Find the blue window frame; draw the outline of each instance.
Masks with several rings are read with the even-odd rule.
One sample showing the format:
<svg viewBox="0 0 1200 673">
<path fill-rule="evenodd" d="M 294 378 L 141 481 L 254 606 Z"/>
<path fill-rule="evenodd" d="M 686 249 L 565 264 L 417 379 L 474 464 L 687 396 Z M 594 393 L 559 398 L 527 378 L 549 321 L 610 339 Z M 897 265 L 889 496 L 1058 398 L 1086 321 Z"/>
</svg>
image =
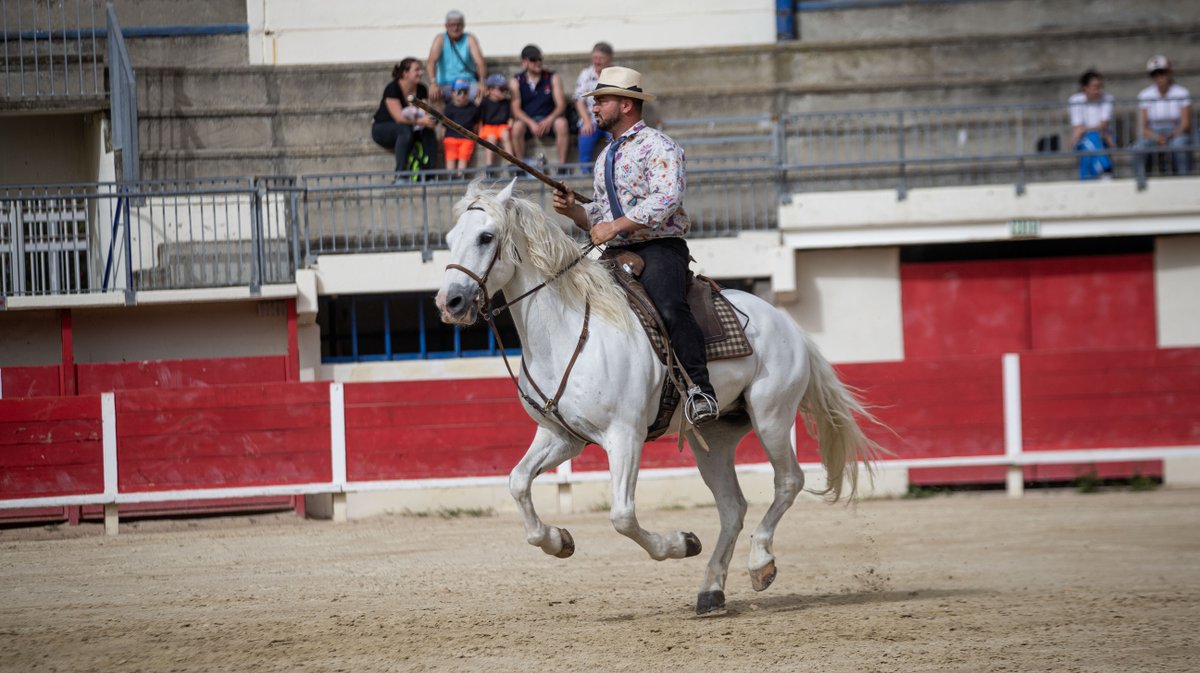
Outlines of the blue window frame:
<svg viewBox="0 0 1200 673">
<path fill-rule="evenodd" d="M 446 325 L 441 322 L 432 295 L 406 292 L 402 294 L 345 295 L 320 297 L 317 318 L 321 335 L 321 358 L 323 363 L 334 363 L 497 356 L 501 352 L 491 330 L 482 321 L 470 327 Z M 497 326 L 509 355 L 520 355 L 519 339 L 509 314 L 505 312 L 498 317 Z"/>
</svg>

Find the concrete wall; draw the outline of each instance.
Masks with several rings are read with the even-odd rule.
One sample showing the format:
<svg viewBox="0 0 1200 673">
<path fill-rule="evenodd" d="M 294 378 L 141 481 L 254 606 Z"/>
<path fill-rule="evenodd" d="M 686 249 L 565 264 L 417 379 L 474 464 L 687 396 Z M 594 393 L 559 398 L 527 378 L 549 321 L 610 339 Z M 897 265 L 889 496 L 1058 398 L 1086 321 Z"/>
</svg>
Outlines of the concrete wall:
<svg viewBox="0 0 1200 673">
<path fill-rule="evenodd" d="M 781 207 L 779 219 L 785 243 L 799 249 L 1012 239 L 1011 219 L 1038 221 L 1038 235 L 1047 238 L 1190 233 L 1200 231 L 1200 202 L 1195 196 L 1200 188 L 1200 177 L 1152 181 L 1147 190 L 1139 191 L 1134 181 L 1037 183 L 1028 185 L 1025 194 L 1017 194 L 1011 185 L 914 189 L 901 201 L 894 190 L 794 194 L 790 203 Z"/>
<path fill-rule="evenodd" d="M 1200 4 L 1190 0 L 1163 0 L 1153 3 L 1134 3 L 1127 0 L 991 0 L 984 2 L 948 4 L 914 2 L 898 5 L 799 13 L 797 20 L 801 41 L 824 40 L 880 39 L 949 34 L 968 30 L 979 33 L 1006 34 L 1054 30 L 1065 26 L 1102 28 L 1115 26 L 1168 25 L 1175 22 L 1200 20 Z"/>
<path fill-rule="evenodd" d="M 1161 237 L 1156 240 L 1155 253 L 1155 271 L 1158 339 L 1160 347 L 1200 346 L 1200 267 L 1200 235 L 1184 236 Z"/>
<path fill-rule="evenodd" d="M 811 335 L 825 356 L 834 362 L 886 361 L 903 359 L 904 353 L 898 247 L 847 249 L 796 252 L 794 256 L 796 289 L 789 297 L 778 296 L 780 307 Z"/>
<path fill-rule="evenodd" d="M 21 366 L 58 365 L 61 359 L 61 337 L 59 312 L 55 310 L 41 311 L 0 311 L 0 366 Z"/>
<path fill-rule="evenodd" d="M 0 184 L 36 184 L 95 181 L 101 177 L 100 165 L 106 156 L 111 164 L 111 155 L 103 152 L 102 113 L 65 113 L 34 116 L 0 116 Z"/>
<path fill-rule="evenodd" d="M 401 59 L 406 56 L 427 57 L 434 36 L 443 30 L 445 13 L 454 6 L 465 14 L 467 31 L 476 34 L 486 56 L 517 56 L 524 45 L 536 42 L 546 53 L 585 53 L 596 41 L 607 40 L 619 49 L 660 49 L 770 43 L 775 40 L 774 4 L 765 0 L 729 0 L 723 3 L 697 3 L 680 0 L 664 0 L 654 3 L 621 0 L 603 4 L 575 1 L 533 5 L 511 0 L 463 0 L 455 4 L 394 3 L 383 0 L 246 0 L 250 27 L 250 63 L 274 64 L 333 63 Z"/>
<path fill-rule="evenodd" d="M 275 305 L 279 302 L 263 302 L 248 301 L 214 304 L 176 304 L 122 308 L 78 309 L 74 311 L 74 340 L 75 360 L 80 363 L 223 357 L 241 357 L 285 354 L 287 349 L 286 314 Z"/>
</svg>

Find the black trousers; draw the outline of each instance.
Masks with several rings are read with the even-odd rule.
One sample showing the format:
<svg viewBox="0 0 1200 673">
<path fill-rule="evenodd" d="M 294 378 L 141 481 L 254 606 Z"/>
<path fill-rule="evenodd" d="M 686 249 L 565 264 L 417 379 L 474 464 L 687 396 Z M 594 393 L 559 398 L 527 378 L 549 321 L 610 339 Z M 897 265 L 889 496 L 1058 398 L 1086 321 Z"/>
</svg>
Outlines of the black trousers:
<svg viewBox="0 0 1200 673">
<path fill-rule="evenodd" d="M 437 147 L 436 135 L 432 129 L 424 129 L 414 130 L 412 125 L 392 122 L 375 122 L 372 126 L 372 139 L 381 146 L 394 151 L 395 159 L 395 173 L 408 172 L 408 158 L 413 149 L 415 143 L 420 142 L 425 152 L 427 164 L 421 168 L 433 168 Z"/>
<path fill-rule="evenodd" d="M 695 384 L 710 396 L 715 394 L 709 379 L 703 335 L 686 299 L 689 258 L 689 250 L 683 238 L 661 238 L 629 245 L 623 247 L 644 257 L 645 266 L 640 279 L 659 312 L 666 326 L 670 340 L 681 365 Z"/>
</svg>

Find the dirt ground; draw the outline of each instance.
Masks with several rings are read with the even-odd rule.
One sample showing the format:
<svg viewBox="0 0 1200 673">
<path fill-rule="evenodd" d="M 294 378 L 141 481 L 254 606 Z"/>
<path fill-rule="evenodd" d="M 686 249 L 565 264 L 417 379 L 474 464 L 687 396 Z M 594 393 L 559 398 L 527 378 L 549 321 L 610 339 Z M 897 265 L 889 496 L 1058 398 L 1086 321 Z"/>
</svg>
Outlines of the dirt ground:
<svg viewBox="0 0 1200 673">
<path fill-rule="evenodd" d="M 656 563 L 612 530 L 604 512 L 550 518 L 573 532 L 579 551 L 569 560 L 552 559 L 526 544 L 515 515 L 452 519 L 387 516 L 340 525 L 279 515 L 127 523 L 116 538 L 103 537 L 100 525 L 0 530 L 0 671 L 187 671 L 662 671 L 677 667 L 705 671 L 962 671 L 1138 672 L 1200 671 L 1200 489 L 1084 495 L 1071 491 L 1030 492 L 1020 501 L 995 493 L 868 501 L 853 509 L 800 501 L 784 520 L 775 539 L 780 577 L 766 593 L 754 594 L 745 573 L 747 525 L 727 587 L 729 609 L 722 617 L 696 618 L 691 609 L 706 557 Z M 715 539 L 716 509 L 642 511 L 646 528 L 695 530 L 706 545 Z M 764 512 L 752 507 L 749 522 Z"/>
</svg>

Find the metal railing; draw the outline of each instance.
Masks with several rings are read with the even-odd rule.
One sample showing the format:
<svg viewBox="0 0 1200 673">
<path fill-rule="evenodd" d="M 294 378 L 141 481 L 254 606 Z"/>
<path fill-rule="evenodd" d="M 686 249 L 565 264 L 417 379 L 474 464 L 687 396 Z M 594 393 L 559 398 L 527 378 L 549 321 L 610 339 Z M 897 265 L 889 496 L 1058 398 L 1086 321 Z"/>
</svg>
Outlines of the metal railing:
<svg viewBox="0 0 1200 673">
<path fill-rule="evenodd" d="M 138 291 L 245 286 L 255 292 L 265 284 L 292 283 L 298 254 L 296 225 L 299 221 L 297 195 L 288 179 L 244 179 L 174 182 L 77 184 L 0 190 L 0 297 L 122 292 L 131 304 Z"/>
<path fill-rule="evenodd" d="M 97 9 L 103 12 L 102 0 L 59 0 L 53 3 L 42 0 L 0 0 L 0 46 L 3 52 L 3 84 L 0 88 L 0 100 L 40 100 L 105 96 L 103 53 L 105 37 Z"/>
<path fill-rule="evenodd" d="M 481 169 L 459 176 L 443 171 L 425 171 L 414 179 L 389 172 L 200 180 L 128 182 L 0 189 L 0 297 L 124 291 L 130 301 L 139 290 L 260 285 L 293 281 L 295 268 L 309 267 L 323 254 L 418 251 L 426 259 L 445 246 L 445 235 L 453 225 L 451 211 L 472 178 L 502 185 L 516 170 L 505 168 L 489 174 Z M 1020 192 L 1028 181 L 1078 179 L 1080 156 L 1110 154 L 1118 177 L 1129 177 L 1134 161 L 1150 164 L 1145 175 L 1157 176 L 1171 173 L 1171 151 L 1130 147 L 1138 135 L 1136 104 L 1120 101 L 1112 127 L 1115 146 L 1098 153 L 1071 152 L 1065 105 L 1024 105 L 797 114 L 780 118 L 746 117 L 670 122 L 667 128 L 688 150 L 688 190 L 685 200 L 697 237 L 716 237 L 776 229 L 779 205 L 796 192 L 835 189 L 892 188 L 901 199 L 912 186 L 1012 183 Z M 577 164 L 560 178 L 581 193 L 590 193 L 593 177 Z M 550 190 L 541 183 L 522 176 L 519 189 L 549 209 Z"/>
<path fill-rule="evenodd" d="M 112 129 L 112 143 L 121 179 L 127 182 L 137 182 L 140 178 L 140 158 L 138 136 L 138 120 L 136 80 L 124 39 L 113 5 L 110 0 L 106 9 L 107 33 L 112 37 L 108 40 L 110 95 L 110 110 Z"/>
</svg>

